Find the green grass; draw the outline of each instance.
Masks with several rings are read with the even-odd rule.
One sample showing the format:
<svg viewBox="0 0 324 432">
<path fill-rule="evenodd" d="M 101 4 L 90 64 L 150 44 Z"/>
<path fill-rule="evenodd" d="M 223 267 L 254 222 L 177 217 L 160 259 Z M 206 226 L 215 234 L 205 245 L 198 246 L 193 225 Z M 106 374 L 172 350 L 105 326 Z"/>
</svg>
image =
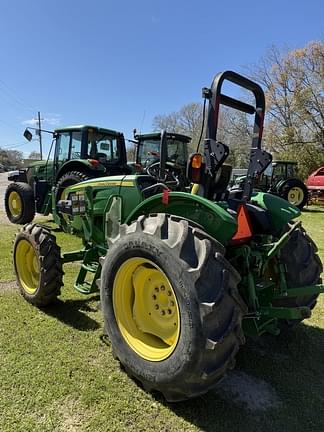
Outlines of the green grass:
<svg viewBox="0 0 324 432">
<path fill-rule="evenodd" d="M 91 431 L 95 432 L 120 431 L 217 431 L 221 432 L 244 431 L 304 431 L 323 432 L 324 419 L 324 300 L 322 296 L 311 318 L 301 325 L 288 337 L 277 340 L 269 338 L 257 343 L 250 342 L 238 353 L 237 370 L 253 377 L 256 382 L 269 384 L 278 397 L 278 404 L 266 410 L 250 411 L 243 401 L 235 403 L 220 390 L 194 400 L 177 404 L 168 404 L 162 399 L 145 392 L 121 371 L 117 362 L 112 358 L 111 349 L 102 339 L 102 315 L 97 310 L 98 295 L 85 297 L 73 290 L 73 283 L 77 269 L 77 264 L 69 264 L 65 266 L 64 288 L 58 304 L 43 311 L 28 304 L 16 290 L 3 290 L 4 285 L 0 283 L 0 432 Z M 0 232 L 0 281 L 14 281 L 11 259 L 11 244 L 18 227 L 3 223 Z M 303 224 L 318 245 L 321 257 L 324 262 L 324 210 L 313 208 L 302 215 Z M 64 250 L 72 250 L 78 247 L 79 239 L 57 232 L 58 243 L 64 246 Z"/>
</svg>

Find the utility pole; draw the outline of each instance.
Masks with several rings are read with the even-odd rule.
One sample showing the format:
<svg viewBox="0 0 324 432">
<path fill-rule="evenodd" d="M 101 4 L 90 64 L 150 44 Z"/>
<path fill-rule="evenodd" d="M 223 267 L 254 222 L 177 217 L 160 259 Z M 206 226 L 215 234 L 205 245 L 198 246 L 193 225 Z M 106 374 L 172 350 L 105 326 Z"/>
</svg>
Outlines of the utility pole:
<svg viewBox="0 0 324 432">
<path fill-rule="evenodd" d="M 38 118 L 39 136 L 40 152 L 40 157 L 42 161 L 42 143 L 41 126 L 41 120 L 40 111 L 38 111 Z"/>
</svg>

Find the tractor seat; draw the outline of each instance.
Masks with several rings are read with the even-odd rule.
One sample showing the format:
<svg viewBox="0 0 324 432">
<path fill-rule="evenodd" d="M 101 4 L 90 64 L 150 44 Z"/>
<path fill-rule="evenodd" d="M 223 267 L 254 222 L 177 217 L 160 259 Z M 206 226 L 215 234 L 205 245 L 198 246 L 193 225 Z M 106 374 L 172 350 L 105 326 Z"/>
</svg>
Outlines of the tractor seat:
<svg viewBox="0 0 324 432">
<path fill-rule="evenodd" d="M 226 200 L 228 196 L 228 192 L 227 188 L 229 184 L 231 176 L 232 170 L 232 166 L 227 164 L 223 164 L 225 165 L 222 165 L 215 177 L 215 179 L 214 183 L 210 186 L 211 190 L 210 192 L 213 197 L 213 199 L 217 201 L 221 201 Z"/>
</svg>

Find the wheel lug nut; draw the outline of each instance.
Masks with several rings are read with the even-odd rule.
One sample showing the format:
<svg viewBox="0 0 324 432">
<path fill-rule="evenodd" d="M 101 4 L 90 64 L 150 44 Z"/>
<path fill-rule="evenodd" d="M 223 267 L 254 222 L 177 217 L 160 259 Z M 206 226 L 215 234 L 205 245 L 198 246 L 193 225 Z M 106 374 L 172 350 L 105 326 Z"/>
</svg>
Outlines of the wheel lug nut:
<svg viewBox="0 0 324 432">
<path fill-rule="evenodd" d="M 169 290 L 168 289 L 167 295 L 170 296 L 172 295 L 171 291 Z"/>
<path fill-rule="evenodd" d="M 154 293 L 152 297 L 154 301 L 155 300 L 156 300 L 157 297 Z"/>
<path fill-rule="evenodd" d="M 155 306 L 156 311 L 157 310 L 159 309 L 159 305 L 157 303 Z"/>
<path fill-rule="evenodd" d="M 173 312 L 172 311 L 171 309 L 168 309 L 168 313 L 169 315 Z"/>
<path fill-rule="evenodd" d="M 164 291 L 165 290 L 165 286 L 163 285 L 161 285 L 160 289 L 161 287 L 161 291 Z"/>
<path fill-rule="evenodd" d="M 159 288 L 157 287 L 155 287 L 155 292 L 159 292 Z"/>
<path fill-rule="evenodd" d="M 165 315 L 165 311 L 163 310 L 161 310 L 161 315 L 164 316 Z"/>
</svg>

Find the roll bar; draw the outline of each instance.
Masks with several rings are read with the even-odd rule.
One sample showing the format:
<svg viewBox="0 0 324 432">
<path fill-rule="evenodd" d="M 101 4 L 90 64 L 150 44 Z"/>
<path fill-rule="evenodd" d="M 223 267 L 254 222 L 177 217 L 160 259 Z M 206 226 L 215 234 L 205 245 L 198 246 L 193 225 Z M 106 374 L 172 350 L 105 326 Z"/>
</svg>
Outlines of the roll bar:
<svg viewBox="0 0 324 432">
<path fill-rule="evenodd" d="M 204 154 L 206 162 L 206 171 L 208 174 L 205 185 L 207 192 L 216 173 L 225 161 L 229 153 L 228 146 L 217 141 L 217 132 L 218 126 L 220 105 L 224 105 L 248 114 L 254 115 L 254 120 L 253 135 L 250 153 L 250 161 L 243 193 L 243 201 L 248 201 L 251 197 L 253 190 L 253 185 L 255 180 L 266 168 L 271 162 L 272 158 L 271 154 L 261 149 L 265 108 L 265 97 L 262 88 L 256 83 L 247 78 L 232 71 L 226 71 L 216 75 L 212 82 L 211 88 L 203 88 L 203 97 L 209 100 L 206 134 L 204 142 Z M 254 106 L 233 98 L 221 93 L 221 91 L 224 81 L 229 81 L 252 92 L 254 96 L 255 102 Z"/>
<path fill-rule="evenodd" d="M 214 78 L 210 89 L 203 88 L 203 97 L 209 98 L 209 103 L 206 134 L 206 139 L 210 139 L 217 140 L 217 134 L 219 115 L 219 111 L 220 105 L 224 105 L 249 114 L 255 114 L 253 135 L 252 148 L 261 148 L 265 107 L 265 97 L 262 88 L 256 83 L 247 78 L 232 71 L 226 71 L 216 75 Z M 252 92 L 255 98 L 255 106 L 253 106 L 241 101 L 222 94 L 221 91 L 224 81 L 229 81 Z"/>
</svg>

